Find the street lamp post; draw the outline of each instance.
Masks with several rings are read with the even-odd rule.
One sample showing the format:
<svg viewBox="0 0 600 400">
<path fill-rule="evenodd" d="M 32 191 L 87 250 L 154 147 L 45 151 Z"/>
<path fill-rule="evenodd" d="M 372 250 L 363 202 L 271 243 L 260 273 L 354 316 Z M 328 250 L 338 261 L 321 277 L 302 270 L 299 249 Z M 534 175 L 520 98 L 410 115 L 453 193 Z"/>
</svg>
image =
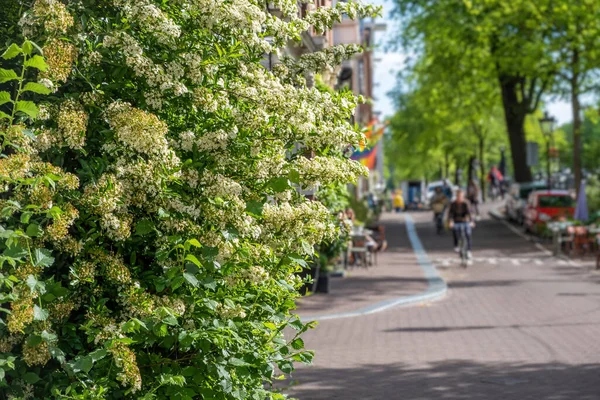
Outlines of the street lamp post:
<svg viewBox="0 0 600 400">
<path fill-rule="evenodd" d="M 539 120 L 541 128 L 543 134 L 546 139 L 547 167 L 548 190 L 552 189 L 551 170 L 551 162 L 550 145 L 554 130 L 554 126 L 556 121 L 554 117 L 550 116 L 547 110 L 544 114 L 544 117 Z"/>
</svg>

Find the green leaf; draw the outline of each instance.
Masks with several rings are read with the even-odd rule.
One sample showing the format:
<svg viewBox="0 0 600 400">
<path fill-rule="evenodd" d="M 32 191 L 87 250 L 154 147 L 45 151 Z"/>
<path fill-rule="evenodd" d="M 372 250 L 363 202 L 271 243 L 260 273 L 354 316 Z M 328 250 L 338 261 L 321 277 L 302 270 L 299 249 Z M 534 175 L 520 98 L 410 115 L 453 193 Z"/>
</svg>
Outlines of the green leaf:
<svg viewBox="0 0 600 400">
<path fill-rule="evenodd" d="M 5 376 L 5 372 L 3 368 L 0 368 L 0 382 L 2 382 L 4 380 Z"/>
<path fill-rule="evenodd" d="M 44 330 L 41 335 L 42 339 L 47 343 L 53 343 L 57 341 L 57 335 L 53 333 L 47 332 L 49 331 Z"/>
<path fill-rule="evenodd" d="M 89 357 L 91 357 L 93 362 L 96 362 L 102 359 L 108 355 L 108 353 L 106 350 L 102 349 L 99 349 L 89 354 Z M 145 326 L 145 325 L 143 326 L 147 329 Z"/>
<path fill-rule="evenodd" d="M 282 192 L 290 188 L 291 187 L 289 179 L 286 177 L 279 177 L 271 182 L 270 187 L 276 192 Z"/>
<path fill-rule="evenodd" d="M 43 309 L 37 305 L 34 305 L 34 320 L 39 321 L 44 321 L 48 319 L 49 313 L 48 311 Z"/>
<path fill-rule="evenodd" d="M 5 249 L 3 253 L 6 256 L 15 259 L 19 259 L 24 257 L 28 255 L 28 252 L 26 248 L 16 245 Z"/>
<path fill-rule="evenodd" d="M 32 237 L 40 237 L 43 235 L 43 231 L 41 227 L 37 224 L 33 223 L 27 226 L 26 232 L 27 236 Z"/>
<path fill-rule="evenodd" d="M 188 254 L 185 258 L 185 260 L 190 262 L 197 266 L 198 267 L 202 267 L 202 266 L 201 262 L 197 259 L 197 257 L 191 254 Z"/>
<path fill-rule="evenodd" d="M 264 204 L 263 202 L 253 201 L 249 201 L 246 205 L 246 211 L 256 216 L 261 216 L 263 212 Z"/>
<path fill-rule="evenodd" d="M 140 236 L 144 236 L 154 231 L 155 230 L 155 226 L 153 222 L 151 220 L 147 219 L 141 219 L 136 225 L 136 235 Z"/>
<path fill-rule="evenodd" d="M 32 335 L 28 337 L 26 341 L 27 345 L 33 347 L 38 345 L 42 343 L 43 341 L 42 337 L 38 335 Z"/>
<path fill-rule="evenodd" d="M 199 286 L 199 282 L 197 278 L 194 275 L 184 271 L 183 276 L 189 284 L 196 288 L 200 287 Z"/>
<path fill-rule="evenodd" d="M 11 117 L 7 114 L 4 112 L 0 111 L 0 120 L 3 119 L 10 119 Z"/>
<path fill-rule="evenodd" d="M 0 83 L 4 83 L 12 80 L 16 80 L 19 79 L 18 75 L 13 70 L 9 70 L 0 68 Z"/>
<path fill-rule="evenodd" d="M 314 358 L 314 353 L 311 351 L 307 351 L 293 355 L 293 359 L 294 359 L 299 362 L 301 362 L 305 364 L 311 364 Z"/>
<path fill-rule="evenodd" d="M 26 40 L 23 44 L 23 48 L 22 49 L 25 54 L 30 55 L 32 52 L 34 47 L 31 41 Z"/>
<path fill-rule="evenodd" d="M 297 170 L 293 170 L 289 172 L 289 178 L 292 183 L 299 184 L 300 182 L 300 174 Z"/>
<path fill-rule="evenodd" d="M 211 277 L 207 277 L 203 282 L 203 286 L 208 289 L 213 290 L 213 291 L 216 290 L 216 281 Z"/>
<path fill-rule="evenodd" d="M 54 259 L 51 255 L 51 251 L 44 249 L 35 249 L 34 252 L 33 256 L 34 260 L 34 265 L 37 266 L 47 267 L 52 265 L 54 263 Z"/>
<path fill-rule="evenodd" d="M 308 264 L 301 256 L 294 254 L 290 255 L 287 256 L 287 257 L 290 261 L 299 265 L 305 268 L 309 267 L 308 266 Z"/>
<path fill-rule="evenodd" d="M 296 350 L 300 350 L 304 348 L 306 346 L 301 338 L 297 338 L 291 342 L 291 346 Z"/>
<path fill-rule="evenodd" d="M 28 91 L 39 94 L 46 95 L 50 94 L 51 90 L 45 86 L 39 83 L 35 82 L 28 82 L 23 89 L 23 91 Z"/>
<path fill-rule="evenodd" d="M 278 364 L 279 369 L 283 372 L 287 374 L 290 374 L 294 369 L 293 362 L 291 361 L 286 360 L 284 361 L 279 361 Z"/>
<path fill-rule="evenodd" d="M 17 56 L 23 52 L 23 51 L 19 46 L 14 43 L 12 43 L 2 55 L 1 57 L 6 60 L 11 59 Z"/>
<path fill-rule="evenodd" d="M 23 374 L 23 379 L 26 383 L 30 384 L 34 384 L 40 381 L 41 379 L 36 373 L 32 372 L 27 372 L 24 376 Z"/>
<path fill-rule="evenodd" d="M 274 331 L 275 329 L 276 331 L 277 327 L 273 322 L 265 322 L 263 325 L 267 328 Z"/>
<path fill-rule="evenodd" d="M 0 105 L 2 105 L 12 101 L 12 99 L 10 93 L 5 91 L 0 91 Z"/>
<path fill-rule="evenodd" d="M 234 358 L 229 359 L 229 364 L 236 366 L 248 366 L 252 365 L 240 359 L 233 357 Z"/>
<path fill-rule="evenodd" d="M 73 369 L 75 373 L 81 371 L 87 373 L 92 369 L 93 365 L 93 359 L 89 356 L 79 358 L 73 365 Z"/>
<path fill-rule="evenodd" d="M 298 319 L 294 319 L 289 321 L 289 325 L 296 330 L 301 330 L 304 328 L 304 324 Z"/>
<path fill-rule="evenodd" d="M 65 357 L 65 353 L 58 347 L 54 346 L 49 346 L 49 351 L 53 358 L 60 362 L 58 363 L 64 364 L 66 361 Z"/>
<path fill-rule="evenodd" d="M 192 246 L 199 248 L 203 247 L 202 246 L 198 240 L 194 239 L 190 239 L 186 242 L 188 243 Z"/>
<path fill-rule="evenodd" d="M 28 223 L 30 219 L 33 214 L 34 213 L 30 212 L 27 211 L 22 213 L 20 218 L 20 222 L 24 224 Z"/>
<path fill-rule="evenodd" d="M 27 115 L 33 119 L 38 115 L 39 111 L 38 106 L 37 108 L 36 104 L 31 101 L 18 101 L 16 107 L 16 111 L 19 112 L 23 113 Z"/>
<path fill-rule="evenodd" d="M 36 55 L 31 58 L 27 60 L 24 64 L 27 67 L 32 67 L 44 72 L 48 69 L 48 66 L 45 61 L 44 58 L 38 55 Z"/>
</svg>

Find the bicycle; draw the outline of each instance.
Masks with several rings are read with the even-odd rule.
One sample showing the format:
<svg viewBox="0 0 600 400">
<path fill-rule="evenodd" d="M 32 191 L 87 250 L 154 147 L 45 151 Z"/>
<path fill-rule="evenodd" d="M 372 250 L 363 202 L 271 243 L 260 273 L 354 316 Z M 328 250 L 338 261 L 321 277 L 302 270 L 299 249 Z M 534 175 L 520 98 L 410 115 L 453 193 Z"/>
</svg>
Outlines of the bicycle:
<svg viewBox="0 0 600 400">
<path fill-rule="evenodd" d="M 436 231 L 438 235 L 442 235 L 444 231 L 444 229 L 443 212 L 439 212 L 435 214 Z"/>
</svg>

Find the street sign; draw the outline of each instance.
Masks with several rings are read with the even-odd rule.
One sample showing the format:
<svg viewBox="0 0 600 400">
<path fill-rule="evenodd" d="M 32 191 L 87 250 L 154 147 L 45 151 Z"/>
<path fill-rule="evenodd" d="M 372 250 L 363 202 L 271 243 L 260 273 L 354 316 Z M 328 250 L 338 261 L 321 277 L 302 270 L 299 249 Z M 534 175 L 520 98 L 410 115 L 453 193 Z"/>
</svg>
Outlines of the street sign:
<svg viewBox="0 0 600 400">
<path fill-rule="evenodd" d="M 537 166 L 539 163 L 539 147 L 538 143 L 534 142 L 528 142 L 527 145 L 527 165 L 530 167 Z"/>
</svg>

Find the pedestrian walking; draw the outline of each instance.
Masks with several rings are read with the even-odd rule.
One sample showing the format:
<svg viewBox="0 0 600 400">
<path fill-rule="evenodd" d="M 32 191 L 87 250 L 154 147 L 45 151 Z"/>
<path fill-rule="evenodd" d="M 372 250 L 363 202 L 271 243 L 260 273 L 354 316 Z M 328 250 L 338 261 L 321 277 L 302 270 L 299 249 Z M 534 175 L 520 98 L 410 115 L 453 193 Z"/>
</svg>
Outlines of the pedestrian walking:
<svg viewBox="0 0 600 400">
<path fill-rule="evenodd" d="M 394 210 L 395 208 L 396 213 L 399 213 L 404 210 L 405 206 L 403 195 L 403 193 L 401 189 L 397 189 L 394 195 L 393 200 Z"/>
</svg>

